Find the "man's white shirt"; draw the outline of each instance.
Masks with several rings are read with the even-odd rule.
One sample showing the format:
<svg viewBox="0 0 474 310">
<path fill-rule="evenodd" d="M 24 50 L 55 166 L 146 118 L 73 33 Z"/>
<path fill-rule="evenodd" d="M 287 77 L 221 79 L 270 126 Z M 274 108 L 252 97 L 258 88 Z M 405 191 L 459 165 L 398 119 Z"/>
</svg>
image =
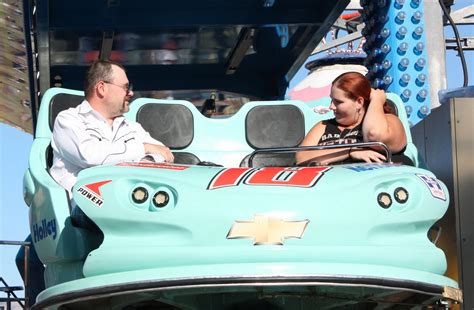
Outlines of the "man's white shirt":
<svg viewBox="0 0 474 310">
<path fill-rule="evenodd" d="M 50 172 L 52 177 L 61 185 L 70 192 L 77 179 L 78 172 L 86 168 L 101 165 L 112 165 L 123 162 L 136 162 L 142 160 L 145 156 L 144 143 L 162 145 L 162 143 L 151 137 L 149 133 L 145 131 L 139 123 L 130 121 L 121 116 L 114 119 L 112 127 L 106 121 L 85 99 L 79 106 L 60 112 L 55 120 L 51 145 L 53 150 L 54 159 Z M 164 161 L 163 157 L 157 154 L 153 154 L 154 161 Z"/>
</svg>

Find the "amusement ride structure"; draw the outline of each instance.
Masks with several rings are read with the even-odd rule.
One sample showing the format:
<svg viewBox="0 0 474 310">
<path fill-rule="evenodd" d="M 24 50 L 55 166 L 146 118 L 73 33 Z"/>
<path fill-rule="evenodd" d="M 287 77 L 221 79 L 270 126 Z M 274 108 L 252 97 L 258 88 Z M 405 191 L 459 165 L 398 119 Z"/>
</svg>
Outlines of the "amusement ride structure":
<svg viewBox="0 0 474 310">
<path fill-rule="evenodd" d="M 468 310 L 474 306 L 474 259 L 471 204 L 474 171 L 471 132 L 474 107 L 472 86 L 446 91 L 443 25 L 449 1 L 394 0 L 360 1 L 267 0 L 223 1 L 146 1 L 117 0 L 95 1 L 25 0 L 21 3 L 3 0 L 3 27 L 11 47 L 2 59 L 3 121 L 35 134 L 24 182 L 24 197 L 30 213 L 31 244 L 43 265 L 45 288 L 36 298 L 26 292 L 23 305 L 37 309 L 290 309 L 347 308 L 351 309 L 449 307 L 459 303 Z M 329 166 L 296 167 L 293 154 L 312 125 L 330 115 L 315 112 L 314 106 L 327 109 L 330 100 L 326 96 L 303 100 L 284 100 L 288 84 L 309 56 L 355 41 L 359 47 L 356 65 L 365 70 L 374 87 L 386 90 L 388 99 L 404 126 L 408 142 L 405 154 L 414 165 L 393 164 L 390 152 L 382 143 L 371 143 L 386 149 L 387 162 L 380 164 L 357 163 Z M 123 64 L 137 94 L 125 118 L 139 122 L 152 136 L 168 145 L 175 154 L 175 164 L 129 163 L 83 169 L 72 191 L 75 204 L 98 226 L 96 231 L 78 224 L 71 215 L 72 206 L 66 191 L 47 172 L 52 162 L 51 138 L 54 121 L 59 112 L 78 105 L 84 98 L 82 83 L 87 67 L 98 58 L 115 60 Z M 473 7 L 452 14 L 458 23 L 472 23 Z M 456 38 L 458 52 L 472 48 L 472 41 Z M 332 27 L 347 34 L 325 39 Z M 341 52 L 335 65 L 349 60 Z"/>
</svg>

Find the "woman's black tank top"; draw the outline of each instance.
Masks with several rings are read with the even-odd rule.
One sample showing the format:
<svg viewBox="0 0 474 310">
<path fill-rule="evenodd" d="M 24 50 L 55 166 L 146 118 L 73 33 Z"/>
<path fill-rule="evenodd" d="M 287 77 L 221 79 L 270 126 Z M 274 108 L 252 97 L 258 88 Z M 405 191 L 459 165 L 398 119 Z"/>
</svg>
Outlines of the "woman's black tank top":
<svg viewBox="0 0 474 310">
<path fill-rule="evenodd" d="M 362 123 L 358 125 L 351 129 L 345 129 L 341 131 L 338 126 L 338 124 L 334 118 L 322 122 L 326 126 L 325 130 L 318 143 L 318 145 L 348 144 L 355 143 L 363 142 Z"/>
</svg>

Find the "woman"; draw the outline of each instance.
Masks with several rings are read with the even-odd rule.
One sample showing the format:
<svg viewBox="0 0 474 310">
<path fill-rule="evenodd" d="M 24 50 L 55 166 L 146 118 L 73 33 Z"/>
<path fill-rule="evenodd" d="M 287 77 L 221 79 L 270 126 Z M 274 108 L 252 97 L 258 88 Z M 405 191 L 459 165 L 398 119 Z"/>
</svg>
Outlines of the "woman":
<svg viewBox="0 0 474 310">
<path fill-rule="evenodd" d="M 397 116 L 390 113 L 386 101 L 385 91 L 381 90 L 371 89 L 369 80 L 361 74 L 356 72 L 347 72 L 336 78 L 332 84 L 330 109 L 334 112 L 335 118 L 317 123 L 310 131 L 302 142 L 300 146 L 341 144 L 348 144 L 360 142 L 378 141 L 386 144 L 393 154 L 404 152 L 407 142 L 405 132 L 402 124 Z M 317 162 L 323 165 L 349 160 L 353 161 L 376 162 L 382 162 L 386 159 L 384 155 L 373 149 L 348 148 L 323 150 L 301 151 L 296 154 L 296 163 L 302 165 Z"/>
</svg>

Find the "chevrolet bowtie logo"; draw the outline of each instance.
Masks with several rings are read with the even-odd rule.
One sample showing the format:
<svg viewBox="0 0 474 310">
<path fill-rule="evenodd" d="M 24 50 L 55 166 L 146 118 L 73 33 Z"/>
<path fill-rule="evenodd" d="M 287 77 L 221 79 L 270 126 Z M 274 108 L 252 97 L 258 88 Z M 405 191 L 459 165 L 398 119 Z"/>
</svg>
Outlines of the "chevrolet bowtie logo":
<svg viewBox="0 0 474 310">
<path fill-rule="evenodd" d="M 236 221 L 231 228 L 227 236 L 228 239 L 241 238 L 254 238 L 254 245 L 270 244 L 277 245 L 282 245 L 285 238 L 301 238 L 310 220 L 296 221 L 285 221 L 277 218 L 273 218 L 261 215 L 255 215 L 253 221 Z"/>
</svg>

